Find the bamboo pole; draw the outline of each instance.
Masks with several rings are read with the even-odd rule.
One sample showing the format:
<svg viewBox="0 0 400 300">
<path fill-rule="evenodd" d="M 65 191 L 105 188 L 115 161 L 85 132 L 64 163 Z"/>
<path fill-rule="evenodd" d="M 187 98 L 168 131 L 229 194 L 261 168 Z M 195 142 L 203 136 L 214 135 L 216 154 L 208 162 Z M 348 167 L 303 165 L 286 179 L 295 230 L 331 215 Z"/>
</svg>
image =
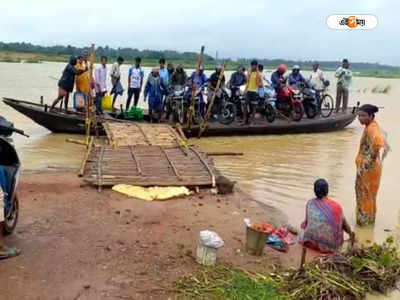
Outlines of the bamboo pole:
<svg viewBox="0 0 400 300">
<path fill-rule="evenodd" d="M 208 106 L 207 112 L 204 119 L 201 122 L 199 131 L 198 136 L 200 138 L 202 134 L 205 130 L 207 128 L 207 124 L 210 117 L 211 113 L 214 103 L 216 95 L 216 94 L 220 88 L 224 75 L 225 67 L 226 67 L 225 62 L 219 75 L 218 80 L 216 85 L 215 90 L 210 100 L 210 102 Z"/>
<path fill-rule="evenodd" d="M 135 147 L 131 146 L 129 148 L 133 159 L 135 162 L 137 169 L 139 175 L 143 175 L 139 162 L 139 161 L 136 154 L 134 150 L 134 148 Z"/>
<path fill-rule="evenodd" d="M 67 142 L 76 144 L 81 145 L 87 146 L 86 142 L 84 141 L 79 140 L 70 138 L 67 138 L 66 141 Z"/>
<path fill-rule="evenodd" d="M 182 177 L 179 174 L 174 164 L 170 158 L 169 157 L 167 153 L 164 148 L 160 146 L 161 153 L 162 152 L 163 152 L 169 164 L 172 168 L 175 175 L 178 179 L 180 181 L 182 181 Z"/>
<path fill-rule="evenodd" d="M 302 249 L 301 259 L 300 266 L 299 270 L 303 270 L 304 268 L 304 266 L 306 258 L 307 248 L 303 246 Z"/>
<path fill-rule="evenodd" d="M 87 150 L 82 161 L 80 171 L 78 175 L 80 177 L 82 177 L 84 174 L 86 164 L 90 153 L 92 148 L 94 139 L 90 137 L 89 139 L 90 139 Z"/>
<path fill-rule="evenodd" d="M 197 65 L 196 71 L 193 82 L 192 86 L 192 90 L 190 106 L 187 115 L 187 129 L 190 131 L 192 120 L 194 116 L 195 103 L 195 99 L 198 86 L 197 87 L 199 74 L 200 72 L 200 68 L 202 64 L 203 60 L 204 51 L 205 47 L 203 46 L 202 45 L 201 49 Z"/>
<path fill-rule="evenodd" d="M 90 53 L 89 62 L 89 90 L 87 102 L 86 107 L 86 117 L 85 121 L 86 133 L 86 144 L 89 145 L 90 140 L 91 128 L 92 124 L 91 120 L 93 112 L 93 103 L 94 103 L 92 95 L 93 75 L 94 62 L 95 56 L 95 46 L 96 45 L 92 44 Z"/>
<path fill-rule="evenodd" d="M 102 146 L 100 152 L 98 159 L 97 165 L 98 163 L 97 169 L 98 173 L 97 174 L 98 188 L 98 192 L 101 192 L 102 190 L 102 184 L 103 180 L 102 176 L 103 176 L 102 172 L 102 168 L 104 152 L 104 146 Z"/>
<path fill-rule="evenodd" d="M 242 156 L 245 154 L 242 152 L 207 152 L 205 153 L 209 156 Z"/>
<path fill-rule="evenodd" d="M 206 168 L 209 173 L 211 177 L 212 185 L 213 189 L 216 185 L 216 182 L 214 174 L 211 169 L 207 163 L 195 148 L 190 148 L 196 155 Z"/>
</svg>

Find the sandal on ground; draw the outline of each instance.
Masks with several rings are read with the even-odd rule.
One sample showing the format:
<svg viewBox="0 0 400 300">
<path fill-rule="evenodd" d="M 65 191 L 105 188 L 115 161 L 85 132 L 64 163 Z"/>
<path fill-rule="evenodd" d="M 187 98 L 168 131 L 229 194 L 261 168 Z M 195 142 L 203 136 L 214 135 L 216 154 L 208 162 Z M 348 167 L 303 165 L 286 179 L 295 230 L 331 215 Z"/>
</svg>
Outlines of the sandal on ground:
<svg viewBox="0 0 400 300">
<path fill-rule="evenodd" d="M 21 253 L 21 250 L 16 248 L 17 247 L 7 247 L 4 246 L 0 247 L 0 260 L 11 258 L 17 256 Z"/>
</svg>

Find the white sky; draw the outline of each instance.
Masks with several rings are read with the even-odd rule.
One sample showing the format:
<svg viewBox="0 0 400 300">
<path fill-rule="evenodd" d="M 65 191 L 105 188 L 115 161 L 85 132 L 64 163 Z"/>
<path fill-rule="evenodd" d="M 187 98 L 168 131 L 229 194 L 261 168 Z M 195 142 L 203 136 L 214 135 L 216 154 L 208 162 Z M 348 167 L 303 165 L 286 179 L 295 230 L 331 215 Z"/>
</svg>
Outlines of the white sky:
<svg viewBox="0 0 400 300">
<path fill-rule="evenodd" d="M 42 45 L 69 44 L 77 46 L 87 46 L 93 43 L 104 46 L 150 49 L 188 51 L 199 51 L 201 45 L 205 45 L 207 54 L 215 55 L 217 49 L 220 57 L 240 57 L 277 58 L 309 60 L 340 60 L 345 57 L 358 62 L 377 62 L 387 64 L 400 65 L 400 15 L 400 0 L 304 0 L 300 1 L 288 0 L 196 0 L 170 0 L 166 1 L 144 0 L 79 1 L 35 0 L 3 0 L 1 5 L 0 32 L 0 41 L 11 42 L 19 42 L 24 41 Z M 376 30 L 350 31 L 337 31 L 326 28 L 326 17 L 332 14 L 375 14 L 379 20 Z"/>
</svg>

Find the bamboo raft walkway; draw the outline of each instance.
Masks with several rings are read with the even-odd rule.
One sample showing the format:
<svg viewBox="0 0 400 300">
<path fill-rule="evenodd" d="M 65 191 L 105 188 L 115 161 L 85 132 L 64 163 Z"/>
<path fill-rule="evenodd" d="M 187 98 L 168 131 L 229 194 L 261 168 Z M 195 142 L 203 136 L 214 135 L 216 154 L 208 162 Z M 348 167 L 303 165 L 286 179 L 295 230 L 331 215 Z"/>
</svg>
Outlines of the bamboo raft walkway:
<svg viewBox="0 0 400 300">
<path fill-rule="evenodd" d="M 164 124 L 132 124 L 108 122 L 103 125 L 107 134 L 108 145 L 96 146 L 90 143 L 82 163 L 80 174 L 86 182 L 99 188 L 113 186 L 117 184 L 126 184 L 142 186 L 190 186 L 197 187 L 204 186 L 215 187 L 215 175 L 211 164 L 205 155 L 193 147 L 187 146 L 185 137 L 181 136 L 171 126 Z"/>
<path fill-rule="evenodd" d="M 102 124 L 106 133 L 109 143 L 116 146 L 137 146 L 142 145 L 151 146 L 156 145 L 164 147 L 178 147 L 183 144 L 186 138 L 180 136 L 169 124 L 159 124 L 133 123 L 123 123 L 108 121 Z"/>
</svg>

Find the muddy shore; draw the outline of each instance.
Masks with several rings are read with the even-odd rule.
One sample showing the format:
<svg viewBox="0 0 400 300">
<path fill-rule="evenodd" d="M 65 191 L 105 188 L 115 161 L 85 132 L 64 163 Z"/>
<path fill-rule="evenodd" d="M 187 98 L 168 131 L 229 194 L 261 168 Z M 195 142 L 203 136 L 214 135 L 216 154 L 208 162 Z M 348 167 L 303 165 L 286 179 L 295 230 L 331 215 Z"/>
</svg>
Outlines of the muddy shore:
<svg viewBox="0 0 400 300">
<path fill-rule="evenodd" d="M 19 247 L 23 251 L 19 257 L 0 262 L 0 299 L 166 299 L 175 296 L 162 289 L 181 276 L 195 270 L 198 266 L 194 259 L 199 232 L 205 229 L 215 230 L 223 239 L 226 245 L 218 252 L 219 262 L 228 263 L 254 270 L 270 270 L 272 264 L 298 265 L 300 248 L 294 245 L 286 255 L 266 247 L 263 257 L 250 256 L 244 252 L 245 230 L 243 219 L 247 217 L 255 221 L 267 221 L 282 224 L 286 222 L 286 217 L 274 208 L 258 203 L 236 188 L 234 193 L 229 195 L 214 195 L 207 189 L 188 197 L 160 202 L 147 202 L 130 198 L 110 190 L 99 193 L 94 187 L 82 186 L 82 181 L 72 171 L 25 172 L 22 176 L 20 186 L 20 219 L 14 234 L 6 238 L 1 238 L 2 243 Z"/>
</svg>

